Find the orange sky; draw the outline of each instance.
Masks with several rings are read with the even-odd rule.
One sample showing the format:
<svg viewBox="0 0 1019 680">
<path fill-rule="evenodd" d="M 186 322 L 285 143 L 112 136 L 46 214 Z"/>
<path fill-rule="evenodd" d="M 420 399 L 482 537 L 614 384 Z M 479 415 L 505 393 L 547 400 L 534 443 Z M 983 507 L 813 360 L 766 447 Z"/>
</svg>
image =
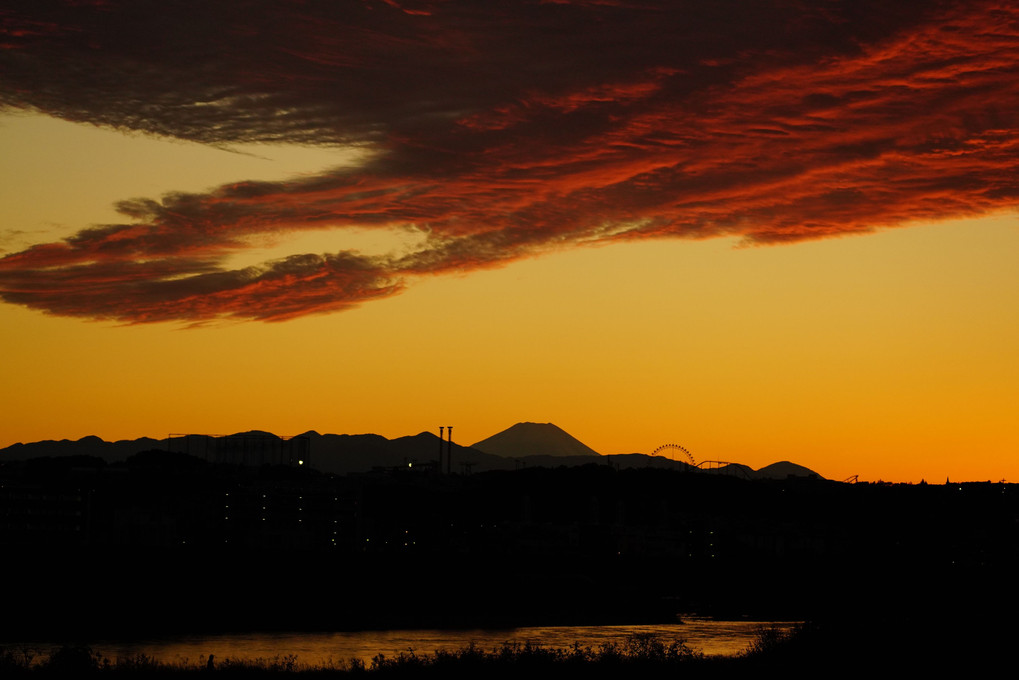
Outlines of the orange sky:
<svg viewBox="0 0 1019 680">
<path fill-rule="evenodd" d="M 95 435 L 110 439 L 263 429 L 285 435 L 308 431 L 405 435 L 453 424 L 457 442 L 470 444 L 522 420 L 553 422 L 602 453 L 649 452 L 662 443 L 681 443 L 699 460 L 738 461 L 755 467 L 790 459 L 833 479 L 1019 479 L 1015 417 L 1019 335 L 1019 232 L 1015 218 L 1018 21 L 992 4 L 872 17 L 814 13 L 775 17 L 777 35 L 756 34 L 754 12 L 729 20 L 709 9 L 680 23 L 665 3 L 655 12 L 585 3 L 500 5 L 485 17 L 457 3 L 372 4 L 349 14 L 285 14 L 283 4 L 244 20 L 210 7 L 205 23 L 107 4 L 58 2 L 0 10 L 0 66 L 10 75 L 0 89 L 0 292 L 5 364 L 0 444 Z M 521 39 L 577 25 L 558 45 Z M 536 68 L 536 54 L 557 68 Z"/>
</svg>

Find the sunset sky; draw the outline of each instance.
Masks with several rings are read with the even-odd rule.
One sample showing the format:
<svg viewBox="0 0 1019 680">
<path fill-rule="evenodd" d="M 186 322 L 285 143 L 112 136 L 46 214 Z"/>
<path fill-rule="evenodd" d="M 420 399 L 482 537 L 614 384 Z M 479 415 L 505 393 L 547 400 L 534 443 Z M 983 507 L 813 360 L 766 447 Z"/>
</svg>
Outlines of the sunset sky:
<svg viewBox="0 0 1019 680">
<path fill-rule="evenodd" d="M 561 0 L 312 0 L 165 3 L 145 0 L 0 0 L 0 348 L 3 357 L 0 444 L 97 435 L 105 439 L 239 431 L 376 433 L 393 438 L 453 424 L 455 441 L 468 445 L 520 421 L 553 422 L 603 454 L 650 452 L 663 443 L 681 444 L 697 458 L 761 466 L 790 459 L 834 480 L 1019 480 L 1019 10 L 1004 2 Z"/>
</svg>

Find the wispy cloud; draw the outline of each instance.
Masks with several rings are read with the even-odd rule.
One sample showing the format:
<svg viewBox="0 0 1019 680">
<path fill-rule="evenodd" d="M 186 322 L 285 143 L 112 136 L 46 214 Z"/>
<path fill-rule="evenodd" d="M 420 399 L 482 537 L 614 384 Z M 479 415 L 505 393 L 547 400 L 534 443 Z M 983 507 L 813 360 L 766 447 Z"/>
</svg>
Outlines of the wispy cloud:
<svg viewBox="0 0 1019 680">
<path fill-rule="evenodd" d="M 52 313 L 135 322 L 231 318 L 277 320 L 340 309 L 398 292 L 418 276 L 496 266 L 555 247 L 616 239 L 739 236 L 752 243 L 774 243 L 862 232 L 917 220 L 975 215 L 1013 208 L 1018 200 L 1019 12 L 999 3 L 926 3 L 888 8 L 877 2 L 717 2 L 685 7 L 673 2 L 421 2 L 301 3 L 296 2 L 166 3 L 100 1 L 10 3 L 0 16 L 0 104 L 74 120 L 215 144 L 253 142 L 370 146 L 376 152 L 362 165 L 286 182 L 235 182 L 204 194 L 177 194 L 121 202 L 125 223 L 90 227 L 63 241 L 36 245 L 0 259 L 0 298 Z M 300 254 L 239 271 L 228 267 L 229 255 L 250 247 L 250 235 L 367 227 L 412 230 L 429 235 L 414 252 L 370 257 L 353 252 Z"/>
</svg>

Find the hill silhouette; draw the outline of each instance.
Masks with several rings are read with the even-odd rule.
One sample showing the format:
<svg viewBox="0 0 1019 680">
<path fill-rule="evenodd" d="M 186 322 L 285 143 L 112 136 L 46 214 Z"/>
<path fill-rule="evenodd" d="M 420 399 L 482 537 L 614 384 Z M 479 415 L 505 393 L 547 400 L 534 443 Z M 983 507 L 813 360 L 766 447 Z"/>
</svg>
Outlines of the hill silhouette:
<svg viewBox="0 0 1019 680">
<path fill-rule="evenodd" d="M 471 448 L 487 453 L 504 457 L 546 456 L 559 457 L 588 456 L 601 455 L 552 423 L 542 423 L 522 422 L 479 442 L 473 444 Z"/>
<path fill-rule="evenodd" d="M 416 435 L 396 438 L 391 440 L 376 434 L 344 435 L 329 434 L 323 435 L 311 431 L 300 436 L 309 438 L 312 466 L 324 472 L 339 474 L 370 471 L 379 468 L 390 468 L 424 466 L 437 463 L 439 456 L 440 438 L 433 433 L 425 431 Z M 459 473 L 467 464 L 474 469 L 513 469 L 511 461 L 452 443 L 452 469 Z"/>
</svg>

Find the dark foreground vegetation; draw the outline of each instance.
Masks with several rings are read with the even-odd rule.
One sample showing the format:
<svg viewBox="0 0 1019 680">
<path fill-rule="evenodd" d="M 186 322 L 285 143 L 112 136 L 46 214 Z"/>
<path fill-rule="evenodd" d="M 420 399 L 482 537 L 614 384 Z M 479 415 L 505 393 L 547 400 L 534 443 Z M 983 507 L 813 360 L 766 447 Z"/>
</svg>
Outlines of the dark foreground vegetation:
<svg viewBox="0 0 1019 680">
<path fill-rule="evenodd" d="M 110 660 L 86 646 L 63 646 L 42 660 L 16 650 L 0 651 L 0 677 L 21 678 L 77 677 L 122 678 L 191 676 L 212 677 L 294 676 L 350 678 L 368 680 L 387 678 L 560 678 L 752 678 L 858 677 L 868 672 L 894 672 L 931 674 L 989 672 L 1007 660 L 1011 634 L 1000 628 L 995 633 L 980 626 L 961 636 L 951 626 L 939 635 L 936 626 L 922 625 L 903 628 L 886 621 L 869 630 L 850 630 L 848 623 L 829 625 L 807 623 L 788 633 L 763 626 L 754 642 L 738 656 L 706 656 L 692 650 L 680 640 L 666 642 L 651 634 L 634 634 L 623 645 L 606 644 L 594 649 L 576 644 L 566 649 L 506 642 L 501 648 L 486 650 L 472 644 L 451 652 L 445 651 L 419 655 L 412 649 L 392 657 L 377 655 L 368 663 L 355 659 L 318 665 L 305 664 L 294 654 L 249 660 L 219 659 L 204 656 L 195 661 L 162 662 L 144 655 Z M 899 635 L 881 635 L 897 628 Z"/>
<path fill-rule="evenodd" d="M 155 451 L 118 467 L 59 460 L 0 466 L 0 542 L 5 573 L 0 641 L 72 641 L 251 631 L 344 630 L 419 628 L 510 628 L 529 625 L 588 625 L 675 622 L 677 613 L 811 622 L 789 640 L 769 640 L 753 653 L 734 659 L 707 659 L 655 644 L 652 650 L 462 650 L 455 654 L 377 660 L 374 665 L 309 670 L 290 658 L 254 665 L 216 660 L 215 672 L 270 672 L 515 677 L 546 665 L 558 675 L 630 677 L 622 666 L 634 663 L 634 676 L 741 677 L 769 668 L 790 675 L 832 677 L 849 671 L 977 669 L 1005 661 L 1019 633 L 1019 485 L 992 483 L 925 485 L 846 484 L 815 479 L 751 480 L 658 469 L 619 470 L 605 465 L 552 469 L 527 469 L 460 476 L 405 471 L 338 477 L 303 469 L 226 467 Z M 0 676 L 56 673 L 141 674 L 208 672 L 205 667 L 167 667 L 142 658 L 107 662 L 78 647 L 68 647 L 47 664 L 33 664 L 8 653 Z"/>
<path fill-rule="evenodd" d="M 537 673 L 540 678 L 552 673 L 557 677 L 723 677 L 750 671 L 781 646 L 790 644 L 792 638 L 771 629 L 762 629 L 757 639 L 742 656 L 734 657 L 707 657 L 692 650 L 681 641 L 666 642 L 651 634 L 636 634 L 621 645 L 609 643 L 594 649 L 576 644 L 568 649 L 550 648 L 530 644 L 506 643 L 499 649 L 485 650 L 472 644 L 451 652 L 443 651 L 419 655 L 411 649 L 392 658 L 379 654 L 368 663 L 355 659 L 322 665 L 303 664 L 294 654 L 244 661 L 203 657 L 197 661 L 161 662 L 145 655 L 109 660 L 85 646 L 65 646 L 55 650 L 48 658 L 37 660 L 25 652 L 5 651 L 0 658 L 0 672 L 7 677 L 141 677 L 190 675 L 236 677 L 283 674 L 309 676 L 354 677 L 517 678 Z"/>
<path fill-rule="evenodd" d="M 0 465 L 0 542 L 6 580 L 0 640 L 86 640 L 258 630 L 347 630 L 417 628 L 509 628 L 530 625 L 590 625 L 671 622 L 680 611 L 727 618 L 841 621 L 847 617 L 932 620 L 954 627 L 1019 608 L 1019 485 L 989 483 L 929 485 L 846 484 L 817 479 L 754 480 L 662 469 L 616 469 L 605 464 L 570 468 L 532 468 L 467 475 L 439 475 L 416 467 L 339 477 L 304 468 L 227 466 L 157 450 L 116 465 L 85 459 L 52 459 Z"/>
</svg>

